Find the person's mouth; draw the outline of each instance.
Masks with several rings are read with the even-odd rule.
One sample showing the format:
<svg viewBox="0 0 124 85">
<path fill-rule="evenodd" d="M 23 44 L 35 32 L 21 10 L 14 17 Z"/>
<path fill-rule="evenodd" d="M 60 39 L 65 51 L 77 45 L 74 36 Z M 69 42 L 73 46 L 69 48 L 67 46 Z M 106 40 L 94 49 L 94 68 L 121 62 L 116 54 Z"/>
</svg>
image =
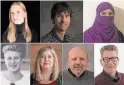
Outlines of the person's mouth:
<svg viewBox="0 0 124 85">
<path fill-rule="evenodd" d="M 109 68 L 114 68 L 114 66 L 106 66 Z"/>
<path fill-rule="evenodd" d="M 11 68 L 16 68 L 18 66 L 16 65 L 11 65 L 10 64 Z"/>
</svg>

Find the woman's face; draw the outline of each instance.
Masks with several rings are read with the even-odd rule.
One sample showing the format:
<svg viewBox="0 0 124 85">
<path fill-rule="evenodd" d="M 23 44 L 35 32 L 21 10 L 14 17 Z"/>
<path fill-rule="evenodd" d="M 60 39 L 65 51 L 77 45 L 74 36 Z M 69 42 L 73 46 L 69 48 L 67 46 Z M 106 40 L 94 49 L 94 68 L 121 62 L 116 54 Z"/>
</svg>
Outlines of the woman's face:
<svg viewBox="0 0 124 85">
<path fill-rule="evenodd" d="M 52 69 L 53 65 L 54 57 L 52 53 L 50 52 L 52 51 L 46 50 L 48 51 L 44 51 L 41 56 L 41 61 L 40 62 L 42 70 L 48 69 Z"/>
<path fill-rule="evenodd" d="M 12 51 L 8 51 L 4 54 L 5 60 L 5 64 L 7 67 L 8 71 L 15 72 L 20 70 L 21 65 L 21 61 L 22 61 L 20 52 Z"/>
<path fill-rule="evenodd" d="M 114 14 L 112 10 L 111 9 L 107 9 L 101 12 L 100 13 L 101 16 L 114 16 Z"/>
<path fill-rule="evenodd" d="M 26 15 L 26 11 L 25 13 L 24 10 L 18 5 L 13 5 L 10 10 L 10 15 L 11 19 L 14 24 L 20 24 L 24 22 L 24 19 Z"/>
</svg>

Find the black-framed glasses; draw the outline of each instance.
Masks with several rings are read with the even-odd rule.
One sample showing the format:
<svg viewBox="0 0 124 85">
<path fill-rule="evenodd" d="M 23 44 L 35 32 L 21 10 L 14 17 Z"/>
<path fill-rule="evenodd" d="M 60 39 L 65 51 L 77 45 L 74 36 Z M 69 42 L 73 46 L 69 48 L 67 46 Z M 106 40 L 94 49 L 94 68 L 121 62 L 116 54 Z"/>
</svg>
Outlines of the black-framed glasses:
<svg viewBox="0 0 124 85">
<path fill-rule="evenodd" d="M 112 57 L 110 58 L 106 57 L 101 59 L 106 63 L 107 63 L 111 60 L 110 59 L 114 62 L 116 62 L 118 59 L 118 57 Z"/>
</svg>

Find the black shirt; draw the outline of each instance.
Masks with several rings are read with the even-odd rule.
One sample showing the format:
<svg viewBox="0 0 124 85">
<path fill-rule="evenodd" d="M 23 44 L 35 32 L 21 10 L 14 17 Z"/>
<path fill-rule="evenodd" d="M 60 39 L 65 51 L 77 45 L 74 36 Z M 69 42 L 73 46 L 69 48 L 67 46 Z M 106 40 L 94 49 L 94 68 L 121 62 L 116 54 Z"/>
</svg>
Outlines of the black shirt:
<svg viewBox="0 0 124 85">
<path fill-rule="evenodd" d="M 13 43 L 26 43 L 26 41 L 24 37 L 23 32 L 25 25 L 24 27 L 24 23 L 23 23 L 19 25 L 15 25 L 16 29 L 16 41 Z M 36 31 L 34 29 L 30 29 L 31 31 L 32 37 L 31 42 L 38 42 L 38 37 Z M 7 39 L 8 33 L 8 29 L 3 33 L 2 38 L 2 42 L 5 43 L 9 43 L 9 41 Z"/>
</svg>

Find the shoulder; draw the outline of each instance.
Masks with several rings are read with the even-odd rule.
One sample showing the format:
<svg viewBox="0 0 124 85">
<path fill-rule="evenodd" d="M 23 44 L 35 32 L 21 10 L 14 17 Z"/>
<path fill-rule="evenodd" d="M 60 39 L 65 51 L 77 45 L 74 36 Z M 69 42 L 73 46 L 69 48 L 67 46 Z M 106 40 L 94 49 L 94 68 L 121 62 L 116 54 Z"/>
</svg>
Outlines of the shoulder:
<svg viewBox="0 0 124 85">
<path fill-rule="evenodd" d="M 86 74 L 91 77 L 94 77 L 94 72 L 87 70 L 86 69 Z"/>
<path fill-rule="evenodd" d="M 57 85 L 62 85 L 62 74 L 60 73 L 56 81 L 57 83 Z"/>
<path fill-rule="evenodd" d="M 41 36 L 40 42 L 51 42 L 53 36 L 51 32 L 48 33 L 42 37 Z"/>
<path fill-rule="evenodd" d="M 8 29 L 4 31 L 2 35 L 2 42 L 8 42 L 7 37 L 8 33 Z"/>
<path fill-rule="evenodd" d="M 84 33 L 84 42 L 94 42 L 93 35 L 90 31 L 89 33 L 89 30 L 86 30 Z"/>
<path fill-rule="evenodd" d="M 69 73 L 68 69 L 67 69 L 63 71 L 63 75 L 65 75 L 69 74 Z"/>
<path fill-rule="evenodd" d="M 36 31 L 34 30 L 36 29 L 31 29 L 32 38 L 31 42 L 38 42 L 38 35 Z"/>
<path fill-rule="evenodd" d="M 32 36 L 36 36 L 37 34 L 37 32 L 33 29 L 31 29 L 31 32 Z"/>
<path fill-rule="evenodd" d="M 118 30 L 119 40 L 119 42 L 124 42 L 124 36 L 122 32 Z"/>
<path fill-rule="evenodd" d="M 100 80 L 103 80 L 103 76 L 101 72 L 100 74 L 98 74 L 95 78 L 95 84 L 100 84 L 98 83 L 102 81 Z"/>
</svg>

